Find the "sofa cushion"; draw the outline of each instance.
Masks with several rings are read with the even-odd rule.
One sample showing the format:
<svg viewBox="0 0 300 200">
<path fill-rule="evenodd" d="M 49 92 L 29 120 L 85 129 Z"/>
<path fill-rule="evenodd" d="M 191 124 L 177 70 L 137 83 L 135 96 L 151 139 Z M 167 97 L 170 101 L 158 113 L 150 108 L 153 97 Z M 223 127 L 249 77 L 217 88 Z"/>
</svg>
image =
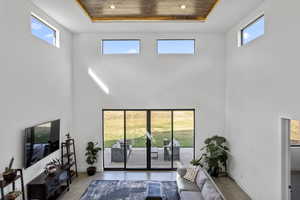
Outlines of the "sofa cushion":
<svg viewBox="0 0 300 200">
<path fill-rule="evenodd" d="M 187 168 L 187 171 L 185 175 L 184 176 L 185 179 L 191 182 L 195 182 L 195 179 L 199 170 L 199 167 L 190 167 L 192 168 Z"/>
<path fill-rule="evenodd" d="M 204 200 L 222 200 L 222 197 L 221 196 L 216 189 L 213 184 L 210 180 L 207 180 L 204 185 L 201 192 L 202 195 Z"/>
<path fill-rule="evenodd" d="M 200 192 L 200 191 L 196 184 L 191 182 L 190 182 L 182 177 L 178 175 L 177 176 L 177 182 L 178 190 L 179 192 L 186 191 L 195 191 Z"/>
<path fill-rule="evenodd" d="M 173 147 L 180 147 L 180 145 L 179 141 L 178 141 L 175 139 L 173 139 Z M 170 147 L 172 146 L 172 141 L 167 145 Z"/>
<path fill-rule="evenodd" d="M 204 200 L 200 192 L 184 191 L 180 193 L 180 196 L 181 200 Z"/>
<path fill-rule="evenodd" d="M 118 142 L 114 144 L 113 143 L 112 148 L 121 148 L 121 146 L 119 142 Z"/>
<path fill-rule="evenodd" d="M 201 191 L 205 182 L 209 179 L 207 174 L 205 170 L 205 169 L 200 168 L 197 175 L 196 179 L 196 183 L 200 190 Z"/>
</svg>

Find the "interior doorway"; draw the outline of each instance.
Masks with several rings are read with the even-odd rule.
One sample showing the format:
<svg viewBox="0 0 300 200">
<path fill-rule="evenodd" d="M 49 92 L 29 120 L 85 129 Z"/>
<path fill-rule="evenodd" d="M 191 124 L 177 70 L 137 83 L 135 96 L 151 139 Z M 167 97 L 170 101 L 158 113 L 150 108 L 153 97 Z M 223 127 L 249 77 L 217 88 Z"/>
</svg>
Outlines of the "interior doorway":
<svg viewBox="0 0 300 200">
<path fill-rule="evenodd" d="M 281 123 L 282 131 L 282 157 L 282 161 L 283 165 L 282 166 L 283 172 L 282 176 L 283 188 L 282 196 L 283 194 L 283 199 L 292 200 L 300 200 L 300 120 L 282 119 Z"/>
<path fill-rule="evenodd" d="M 195 122 L 195 109 L 117 109 L 104 109 L 102 118 L 103 126 L 103 145 L 104 169 L 122 170 L 139 169 L 143 170 L 146 169 L 164 169 L 168 170 L 177 168 L 177 162 L 189 163 L 194 158 Z"/>
</svg>

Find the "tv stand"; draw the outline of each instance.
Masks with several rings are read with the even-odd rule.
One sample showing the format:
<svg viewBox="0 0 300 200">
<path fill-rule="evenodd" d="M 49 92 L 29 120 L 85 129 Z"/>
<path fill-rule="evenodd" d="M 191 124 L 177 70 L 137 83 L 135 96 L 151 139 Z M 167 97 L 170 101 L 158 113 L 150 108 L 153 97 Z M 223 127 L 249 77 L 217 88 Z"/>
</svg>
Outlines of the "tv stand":
<svg viewBox="0 0 300 200">
<path fill-rule="evenodd" d="M 70 186 L 68 171 L 63 169 L 58 169 L 56 173 L 52 176 L 48 176 L 47 174 L 43 173 L 38 176 L 31 181 L 27 184 L 27 190 L 28 200 L 35 200 L 37 199 L 42 200 L 46 200 L 55 199 L 59 196 L 64 192 L 69 190 L 69 184 Z"/>
</svg>

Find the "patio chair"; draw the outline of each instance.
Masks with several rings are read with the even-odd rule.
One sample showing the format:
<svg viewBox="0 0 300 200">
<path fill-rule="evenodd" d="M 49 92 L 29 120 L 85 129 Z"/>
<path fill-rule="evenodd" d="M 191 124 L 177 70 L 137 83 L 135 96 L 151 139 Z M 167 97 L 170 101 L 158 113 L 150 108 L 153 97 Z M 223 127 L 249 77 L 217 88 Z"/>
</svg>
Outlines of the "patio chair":
<svg viewBox="0 0 300 200">
<path fill-rule="evenodd" d="M 173 160 L 178 160 L 179 162 L 180 158 L 180 143 L 176 140 L 174 138 L 173 143 Z M 170 142 L 169 144 L 164 146 L 164 159 L 165 161 L 169 161 L 172 160 L 172 143 Z"/>
<path fill-rule="evenodd" d="M 111 162 L 124 162 L 125 160 L 124 148 L 126 150 L 126 159 L 127 161 L 129 158 L 132 150 L 131 146 L 127 146 L 126 144 L 126 149 L 123 147 L 125 147 L 124 143 L 122 146 L 118 141 L 117 143 L 112 146 L 111 151 Z"/>
</svg>

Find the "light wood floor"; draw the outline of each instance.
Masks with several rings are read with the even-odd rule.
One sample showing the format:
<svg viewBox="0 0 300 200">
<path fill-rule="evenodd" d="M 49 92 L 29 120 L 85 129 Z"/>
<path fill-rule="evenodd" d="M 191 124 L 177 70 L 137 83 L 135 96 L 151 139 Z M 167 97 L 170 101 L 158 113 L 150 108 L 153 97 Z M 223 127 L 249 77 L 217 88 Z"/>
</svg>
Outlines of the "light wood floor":
<svg viewBox="0 0 300 200">
<path fill-rule="evenodd" d="M 300 199 L 300 188 L 299 190 L 300 186 L 300 171 L 291 171 L 291 183 L 292 189 L 291 196 L 291 200 L 296 200 Z"/>
<path fill-rule="evenodd" d="M 80 173 L 78 178 L 75 178 L 72 183 L 69 192 L 67 192 L 58 199 L 60 200 L 79 200 L 81 196 L 84 192 L 92 180 L 143 180 L 164 181 L 175 181 L 176 179 L 176 172 L 172 171 L 163 171 L 165 172 L 157 171 L 105 171 L 107 172 L 98 173 L 92 177 L 88 177 L 85 173 Z"/>
</svg>

